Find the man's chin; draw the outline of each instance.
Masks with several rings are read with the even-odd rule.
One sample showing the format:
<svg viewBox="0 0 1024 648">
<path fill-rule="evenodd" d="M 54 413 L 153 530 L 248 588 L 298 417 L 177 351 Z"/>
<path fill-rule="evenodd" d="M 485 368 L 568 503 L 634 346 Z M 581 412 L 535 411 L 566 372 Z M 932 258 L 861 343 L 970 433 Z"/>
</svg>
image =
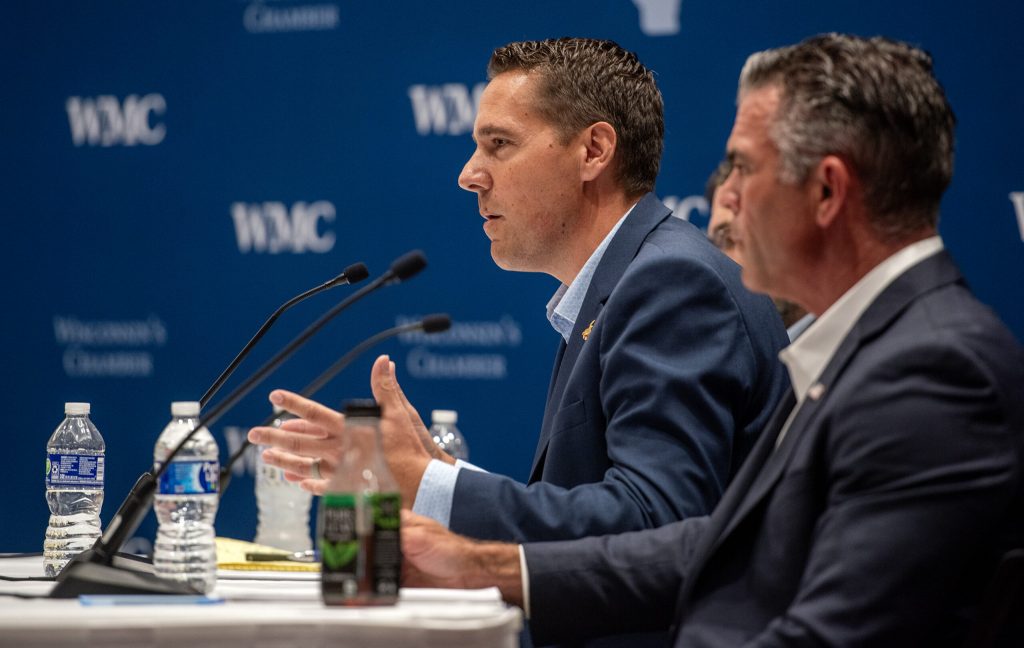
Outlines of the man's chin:
<svg viewBox="0 0 1024 648">
<path fill-rule="evenodd" d="M 519 258 L 505 253 L 499 248 L 495 242 L 491 243 L 491 257 L 495 264 L 502 270 L 516 272 L 531 272 L 535 271 Z"/>
<path fill-rule="evenodd" d="M 492 241 L 490 251 L 493 262 L 500 268 L 504 270 L 512 270 L 510 262 L 502 252 L 496 242 Z"/>
</svg>

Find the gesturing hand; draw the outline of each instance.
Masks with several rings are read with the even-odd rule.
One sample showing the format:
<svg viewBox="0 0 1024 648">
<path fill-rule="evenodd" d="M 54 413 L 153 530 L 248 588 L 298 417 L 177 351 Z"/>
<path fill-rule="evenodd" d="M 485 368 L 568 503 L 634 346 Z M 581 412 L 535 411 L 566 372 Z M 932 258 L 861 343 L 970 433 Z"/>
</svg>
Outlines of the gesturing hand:
<svg viewBox="0 0 1024 648">
<path fill-rule="evenodd" d="M 409 402 L 397 380 L 394 362 L 390 362 L 388 355 L 382 355 L 376 360 L 371 372 L 371 388 L 375 398 L 382 407 L 388 410 L 385 415 L 404 431 L 411 430 L 419 439 L 422 446 L 432 458 L 454 464 L 456 460 L 438 447 L 415 407 Z"/>
<path fill-rule="evenodd" d="M 271 402 L 300 418 L 285 421 L 280 428 L 256 427 L 249 431 L 248 438 L 251 443 L 270 446 L 262 455 L 266 463 L 284 470 L 286 479 L 298 482 L 305 489 L 321 495 L 341 462 L 344 416 L 335 410 L 286 390 L 274 390 L 270 395 Z M 381 429 L 385 458 L 399 486 L 403 500 L 411 506 L 414 502 L 421 478 L 431 458 L 454 461 L 434 445 L 425 425 L 402 391 L 395 377 L 394 365 L 385 354 L 375 361 L 371 374 L 371 389 L 381 409 Z"/>
<path fill-rule="evenodd" d="M 381 408 L 381 428 L 384 450 L 391 471 L 401 489 L 403 500 L 409 507 L 413 504 L 424 472 L 432 456 L 424 442 L 430 438 L 425 426 L 416 411 L 404 396 L 395 376 L 395 366 L 385 354 L 375 360 L 371 373 L 371 386 L 374 396 Z M 430 446 L 436 448 L 431 439 Z"/>
<path fill-rule="evenodd" d="M 280 428 L 266 427 L 255 427 L 248 432 L 248 440 L 254 444 L 271 446 L 262 455 L 266 463 L 284 470 L 286 479 L 299 483 L 305 489 L 316 494 L 322 494 L 330 477 L 336 470 L 341 458 L 341 437 L 344 432 L 344 416 L 338 412 L 313 401 L 286 390 L 274 390 L 270 395 L 270 402 L 301 418 L 285 421 Z"/>
</svg>

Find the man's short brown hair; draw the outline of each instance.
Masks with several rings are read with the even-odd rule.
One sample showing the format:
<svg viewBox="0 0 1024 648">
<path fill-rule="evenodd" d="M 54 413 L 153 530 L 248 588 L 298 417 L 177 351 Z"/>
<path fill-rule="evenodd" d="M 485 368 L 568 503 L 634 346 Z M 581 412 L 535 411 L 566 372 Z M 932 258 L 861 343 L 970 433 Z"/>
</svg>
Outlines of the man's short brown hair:
<svg viewBox="0 0 1024 648">
<path fill-rule="evenodd" d="M 557 128 L 566 142 L 583 128 L 600 121 L 610 123 L 617 133 L 616 168 L 617 178 L 628 196 L 635 197 L 653 190 L 662 155 L 664 130 L 663 102 L 652 72 L 639 62 L 638 58 L 612 41 L 578 38 L 562 38 L 539 41 L 514 42 L 494 50 L 488 66 L 488 79 L 506 72 L 517 71 L 537 74 L 541 79 L 538 109 L 545 118 Z"/>
</svg>

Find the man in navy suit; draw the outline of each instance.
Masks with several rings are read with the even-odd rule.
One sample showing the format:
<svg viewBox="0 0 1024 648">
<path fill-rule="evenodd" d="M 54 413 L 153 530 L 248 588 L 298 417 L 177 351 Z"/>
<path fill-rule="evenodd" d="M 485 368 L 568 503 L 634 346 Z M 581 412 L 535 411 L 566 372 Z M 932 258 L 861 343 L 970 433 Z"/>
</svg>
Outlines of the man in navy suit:
<svg viewBox="0 0 1024 648">
<path fill-rule="evenodd" d="M 1024 542 L 1024 351 L 995 315 L 973 297 L 935 231 L 940 200 L 952 174 L 954 117 L 927 54 L 904 43 L 831 34 L 750 56 L 740 78 L 737 117 L 726 149 L 733 168 L 722 188 L 733 194 L 734 236 L 744 256 L 743 281 L 753 289 L 793 300 L 819 317 L 782 355 L 794 386 L 713 514 L 646 531 L 572 541 L 517 545 L 471 542 L 409 513 L 403 531 L 409 583 L 467 587 L 499 584 L 506 599 L 526 607 L 535 643 L 576 640 L 618 632 L 674 628 L 677 646 L 960 646 L 970 617 L 1001 553 Z"/>
<path fill-rule="evenodd" d="M 563 283 L 548 305 L 549 319 L 561 338 L 529 484 L 456 463 L 434 448 L 418 415 L 401 394 L 388 358 L 381 357 L 373 368 L 372 388 L 384 408 L 383 428 L 389 464 L 402 488 L 403 501 L 456 531 L 478 538 L 516 541 L 564 539 L 654 527 L 710 511 L 748 453 L 786 387 L 785 374 L 775 355 L 788 340 L 770 301 L 743 288 L 738 268 L 714 248 L 697 228 L 676 217 L 652 194 L 663 146 L 663 103 L 652 74 L 633 54 L 606 40 L 563 39 L 511 44 L 494 51 L 473 132 L 476 149 L 458 178 L 461 187 L 476 194 L 494 261 L 504 269 L 547 273 Z M 277 446 L 263 456 L 318 493 L 336 464 L 343 423 L 339 414 L 288 392 L 275 391 L 270 399 L 302 417 L 279 430 L 255 428 L 250 441 Z"/>
</svg>

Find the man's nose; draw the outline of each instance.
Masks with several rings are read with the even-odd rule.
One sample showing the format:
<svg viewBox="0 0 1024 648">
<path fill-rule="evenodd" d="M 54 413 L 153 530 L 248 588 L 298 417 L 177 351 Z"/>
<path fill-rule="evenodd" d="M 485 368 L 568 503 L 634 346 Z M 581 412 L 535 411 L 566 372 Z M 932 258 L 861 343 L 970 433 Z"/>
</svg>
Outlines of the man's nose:
<svg viewBox="0 0 1024 648">
<path fill-rule="evenodd" d="M 714 197 L 715 201 L 723 207 L 729 210 L 735 214 L 739 209 L 739 193 L 737 188 L 737 184 L 734 178 L 736 174 L 734 169 L 718 188 Z"/>
<path fill-rule="evenodd" d="M 490 176 L 482 166 L 478 163 L 478 157 L 475 152 L 465 165 L 460 174 L 458 180 L 459 186 L 465 190 L 478 193 L 488 190 L 491 186 L 491 180 Z"/>
</svg>

